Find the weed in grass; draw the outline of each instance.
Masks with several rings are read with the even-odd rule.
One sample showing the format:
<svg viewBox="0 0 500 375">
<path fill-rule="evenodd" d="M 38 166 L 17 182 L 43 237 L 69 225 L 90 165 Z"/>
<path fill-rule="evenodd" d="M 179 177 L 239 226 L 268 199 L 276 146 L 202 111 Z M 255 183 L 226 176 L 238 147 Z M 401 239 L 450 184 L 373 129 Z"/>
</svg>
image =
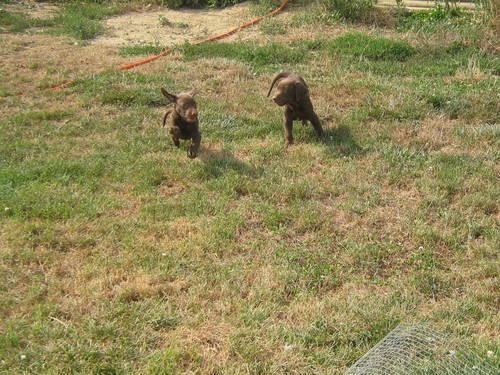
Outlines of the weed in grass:
<svg viewBox="0 0 500 375">
<path fill-rule="evenodd" d="M 168 27 L 183 28 L 181 29 L 189 28 L 189 26 L 187 23 L 179 22 L 172 22 L 162 15 L 160 15 L 159 18 L 159 22 L 161 26 Z"/>
</svg>

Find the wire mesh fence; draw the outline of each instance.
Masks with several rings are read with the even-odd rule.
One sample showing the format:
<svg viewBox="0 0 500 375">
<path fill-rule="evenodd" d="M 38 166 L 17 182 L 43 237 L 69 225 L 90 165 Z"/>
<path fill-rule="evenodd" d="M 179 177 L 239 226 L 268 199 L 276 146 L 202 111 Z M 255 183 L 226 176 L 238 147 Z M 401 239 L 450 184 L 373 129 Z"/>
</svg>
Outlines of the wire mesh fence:
<svg viewBox="0 0 500 375">
<path fill-rule="evenodd" d="M 400 325 L 392 331 L 374 347 L 349 368 L 345 375 L 500 375 L 500 369 L 498 365 L 471 352 L 466 351 L 460 348 L 457 342 L 447 335 L 433 330 L 427 323 Z"/>
</svg>

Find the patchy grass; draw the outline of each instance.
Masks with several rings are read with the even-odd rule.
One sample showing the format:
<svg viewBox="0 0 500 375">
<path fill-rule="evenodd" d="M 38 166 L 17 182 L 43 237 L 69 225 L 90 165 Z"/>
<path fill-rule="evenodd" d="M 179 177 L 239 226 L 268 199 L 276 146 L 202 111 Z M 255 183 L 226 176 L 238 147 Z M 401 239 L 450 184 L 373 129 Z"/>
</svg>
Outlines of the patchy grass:
<svg viewBox="0 0 500 375">
<path fill-rule="evenodd" d="M 262 33 L 272 36 L 277 35 L 281 35 L 286 34 L 286 26 L 282 21 L 278 20 L 275 18 L 270 18 L 262 21 L 259 25 L 259 27 Z"/>
<path fill-rule="evenodd" d="M 71 2 L 63 6 L 53 17 L 46 19 L 38 19 L 30 17 L 28 12 L 9 12 L 4 9 L 0 10 L 0 28 L 10 32 L 21 32 L 34 27 L 49 27 L 49 31 L 56 34 L 64 34 L 82 40 L 88 40 L 93 39 L 104 32 L 104 28 L 101 22 L 104 18 L 122 13 L 133 8 L 132 5 L 117 2 L 112 4 L 81 2 Z"/>
<path fill-rule="evenodd" d="M 275 33 L 277 23 L 263 33 L 280 41 L 214 43 L 202 46 L 184 46 L 180 59 L 164 59 L 132 71 L 82 75 L 65 60 L 83 47 L 73 46 L 56 67 L 50 59 L 53 36 L 36 39 L 42 46 L 25 61 L 8 57 L 21 52 L 34 35 L 3 33 L 6 61 L 1 67 L 0 184 L 0 372 L 54 374 L 81 373 L 157 373 L 340 374 L 400 322 L 428 319 L 498 366 L 497 267 L 500 242 L 498 164 L 499 135 L 498 94 L 498 54 L 478 43 L 465 43 L 461 38 L 441 39 L 432 33 L 422 42 L 418 34 L 350 26 L 328 27 L 318 35 L 299 22 L 286 25 L 286 34 Z M 309 85 L 314 105 L 325 127 L 326 139 L 317 139 L 311 126 L 294 125 L 295 146 L 284 148 L 281 110 L 264 97 L 274 73 L 286 69 L 302 73 Z M 162 85 L 175 92 L 197 87 L 203 149 L 196 160 L 186 158 L 187 141 L 177 150 L 161 125 L 165 102 L 159 90 Z M 41 77 L 51 83 L 72 72 L 80 78 L 62 91 L 38 90 L 31 86 Z M 117 57 L 100 54 L 97 46 L 86 47 L 90 63 Z M 121 50 L 125 54 L 154 53 L 148 45 Z M 305 10 L 293 9 L 299 21 L 308 18 Z M 88 13 L 84 18 L 97 21 L 102 16 Z"/>
<path fill-rule="evenodd" d="M 73 4 L 70 3 L 62 8 L 60 12 L 54 18 L 53 22 L 57 25 L 56 30 L 57 33 L 65 34 L 81 40 L 88 40 L 93 39 L 104 32 L 104 28 L 101 22 L 104 18 L 122 13 L 126 8 L 117 4 L 105 5 L 107 4 L 85 4 L 81 3 Z"/>
<path fill-rule="evenodd" d="M 290 47 L 277 43 L 270 43 L 262 46 L 251 43 L 229 43 L 216 43 L 196 45 L 185 45 L 183 49 L 185 60 L 190 61 L 202 58 L 224 58 L 246 62 L 257 68 L 271 67 L 281 64 L 291 64 L 303 62 L 306 57 L 306 51 L 303 49 L 298 49 Z"/>
<path fill-rule="evenodd" d="M 150 55 L 157 54 L 163 51 L 164 47 L 163 47 L 156 45 L 136 45 L 132 46 L 122 47 L 120 50 L 120 54 L 124 56 Z"/>
</svg>

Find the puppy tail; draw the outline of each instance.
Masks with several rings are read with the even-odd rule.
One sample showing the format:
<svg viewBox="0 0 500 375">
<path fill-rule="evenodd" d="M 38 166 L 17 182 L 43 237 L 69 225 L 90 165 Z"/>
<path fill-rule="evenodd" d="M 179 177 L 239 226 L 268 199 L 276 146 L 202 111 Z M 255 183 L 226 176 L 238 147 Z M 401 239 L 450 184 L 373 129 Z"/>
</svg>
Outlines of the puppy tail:
<svg viewBox="0 0 500 375">
<path fill-rule="evenodd" d="M 282 73 L 278 73 L 273 79 L 271 86 L 267 95 L 268 98 L 276 82 L 284 78 L 288 77 L 291 73 L 287 72 L 280 72 Z"/>
</svg>

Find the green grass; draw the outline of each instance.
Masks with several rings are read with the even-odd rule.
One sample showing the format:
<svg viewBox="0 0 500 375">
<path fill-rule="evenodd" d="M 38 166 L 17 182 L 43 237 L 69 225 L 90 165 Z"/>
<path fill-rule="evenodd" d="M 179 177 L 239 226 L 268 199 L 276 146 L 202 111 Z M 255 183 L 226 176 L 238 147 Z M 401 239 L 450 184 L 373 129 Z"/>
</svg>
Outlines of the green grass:
<svg viewBox="0 0 500 375">
<path fill-rule="evenodd" d="M 345 20 L 350 21 L 361 21 L 366 19 L 374 9 L 373 7 L 376 1 L 370 0 L 322 0 L 321 3 L 325 9 L 329 12 L 336 14 Z"/>
<path fill-rule="evenodd" d="M 454 7 L 447 8 L 442 6 L 438 6 L 433 9 L 416 12 L 405 12 L 400 16 L 398 28 L 402 31 L 412 30 L 428 32 L 436 31 L 441 26 L 445 26 L 448 28 L 455 28 L 469 24 L 472 19 L 472 13 L 466 12 L 460 8 Z"/>
<path fill-rule="evenodd" d="M 261 46 L 250 43 L 209 43 L 211 44 L 191 45 L 188 44 L 183 47 L 184 57 L 187 61 L 203 58 L 223 58 L 241 61 L 248 63 L 256 68 L 261 68 L 283 64 L 290 64 L 303 62 L 306 58 L 306 51 L 302 49 L 298 49 L 290 47 L 277 43 L 272 43 Z"/>
<path fill-rule="evenodd" d="M 7 32 L 22 32 L 29 28 L 36 27 L 44 27 L 53 25 L 53 20 L 43 20 L 30 18 L 30 17 L 23 13 L 9 12 L 1 8 L 0 13 L 0 31 Z"/>
<path fill-rule="evenodd" d="M 122 47 L 120 50 L 120 54 L 124 56 L 150 55 L 157 54 L 163 51 L 164 48 L 160 46 L 156 45 L 133 45 L 135 46 L 130 46 Z"/>
<path fill-rule="evenodd" d="M 17 32 L 22 31 L 30 27 L 30 23 L 28 19 L 24 15 L 8 12 L 4 10 L 0 10 L 0 27 L 2 27 L 3 31 Z"/>
<path fill-rule="evenodd" d="M 112 374 L 261 373 L 341 374 L 400 322 L 427 320 L 459 338 L 462 344 L 498 366 L 497 282 L 499 189 L 497 169 L 499 155 L 498 54 L 477 43 L 464 43 L 455 29 L 454 38 L 419 41 L 417 33 L 400 34 L 374 29 L 368 35 L 355 26 L 328 29 L 315 39 L 302 24 L 286 24 L 287 34 L 275 33 L 282 42 L 233 42 L 183 47 L 183 59 L 165 59 L 144 69 L 79 76 L 74 84 L 62 91 L 37 91 L 32 87 L 42 71 L 47 81 L 57 81 L 62 73 L 34 52 L 20 74 L 17 65 L 2 64 L 0 139 L 0 372 L 49 374 L 88 373 Z M 304 75 L 327 136 L 319 141 L 310 126 L 294 123 L 295 146 L 284 148 L 281 110 L 265 96 L 272 76 L 283 68 Z M 187 141 L 177 150 L 160 122 L 167 106 L 159 87 L 176 92 L 197 88 L 203 151 L 195 161 L 186 157 Z M 123 48 L 122 54 L 152 54 L 151 45 Z M 5 43 L 6 54 L 15 54 L 19 44 Z M 3 34 L 7 41 L 31 36 Z M 100 15 L 86 13 L 85 19 L 99 20 Z M 273 23 L 267 37 L 279 28 Z M 22 97 L 9 94 L 20 91 L 27 93 Z M 306 10 L 293 10 L 305 18 Z"/>
<path fill-rule="evenodd" d="M 368 36 L 362 33 L 347 33 L 328 44 L 328 48 L 334 53 L 345 55 L 351 55 L 360 58 L 365 58 L 369 60 L 379 60 L 404 61 L 415 54 L 415 49 L 406 42 L 397 40 L 392 40 L 385 38 Z"/>
</svg>

